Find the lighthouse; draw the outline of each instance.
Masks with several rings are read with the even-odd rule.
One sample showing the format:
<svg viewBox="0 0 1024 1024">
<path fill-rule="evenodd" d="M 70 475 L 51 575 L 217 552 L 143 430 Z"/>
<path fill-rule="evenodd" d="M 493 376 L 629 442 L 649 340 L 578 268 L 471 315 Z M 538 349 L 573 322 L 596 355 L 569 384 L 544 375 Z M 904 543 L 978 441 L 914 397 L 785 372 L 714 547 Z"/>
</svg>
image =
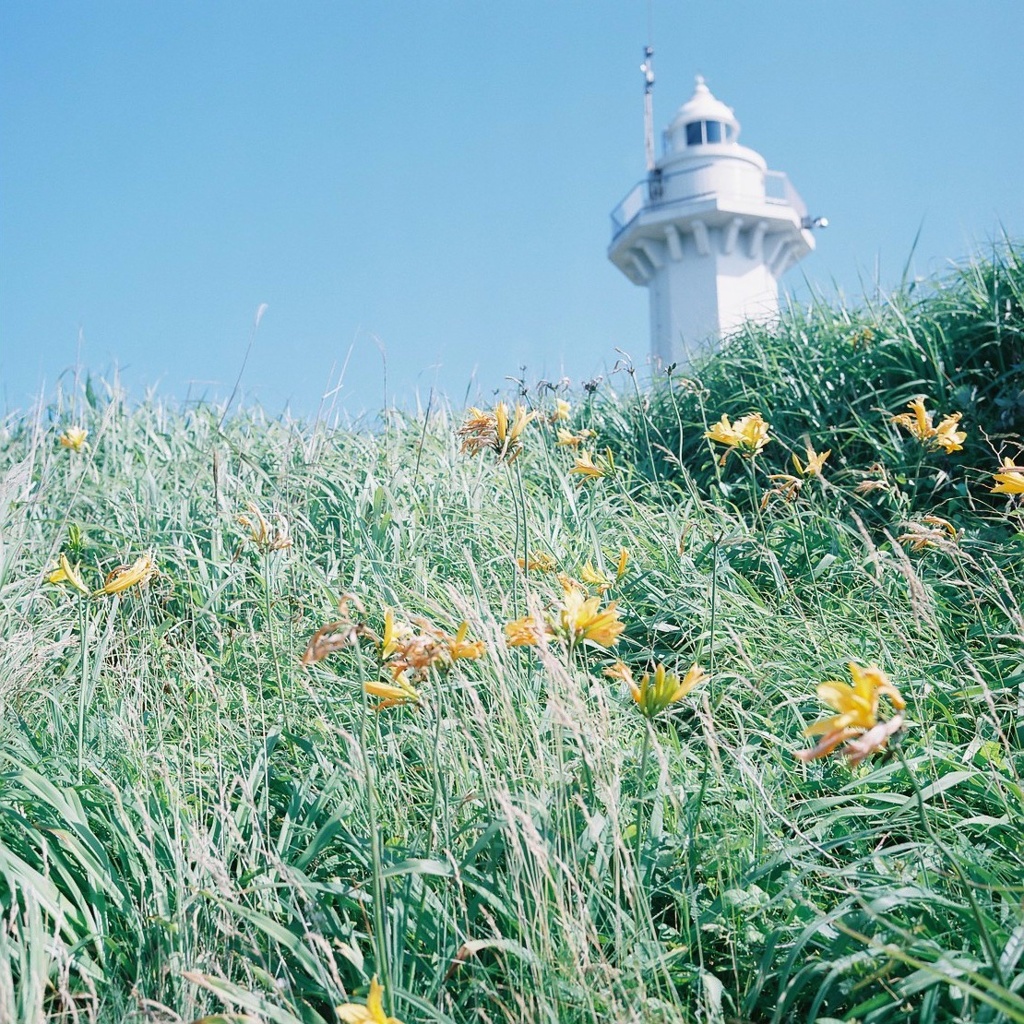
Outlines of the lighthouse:
<svg viewBox="0 0 1024 1024">
<path fill-rule="evenodd" d="M 683 367 L 748 321 L 768 324 L 779 315 L 778 282 L 781 274 L 816 247 L 811 228 L 828 226 L 824 218 L 810 219 L 804 203 L 784 173 L 769 170 L 763 156 L 739 143 L 740 125 L 732 109 L 715 97 L 699 75 L 691 98 L 680 107 L 663 135 L 663 155 L 654 160 L 649 97 L 653 80 L 648 49 L 645 62 L 648 174 L 613 211 L 609 258 L 634 284 L 648 288 L 653 360 Z"/>
</svg>

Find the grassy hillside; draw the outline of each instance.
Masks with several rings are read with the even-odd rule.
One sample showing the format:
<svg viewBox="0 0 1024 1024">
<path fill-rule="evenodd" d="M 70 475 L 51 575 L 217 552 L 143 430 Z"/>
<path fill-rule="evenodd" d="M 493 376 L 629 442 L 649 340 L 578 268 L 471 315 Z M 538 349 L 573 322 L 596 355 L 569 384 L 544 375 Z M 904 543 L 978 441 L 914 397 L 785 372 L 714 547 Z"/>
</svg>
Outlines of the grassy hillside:
<svg viewBox="0 0 1024 1024">
<path fill-rule="evenodd" d="M 496 411 L 438 410 L 419 420 L 391 412 L 375 434 L 265 419 L 259 412 L 135 403 L 96 381 L 2 427 L 0 447 L 0 1021 L 108 1021 L 427 1022 L 1024 1021 L 1024 535 L 1021 531 L 1024 267 L 1011 249 L 913 294 L 856 312 L 822 306 L 788 319 L 775 334 L 751 331 L 688 378 L 675 370 L 646 385 L 626 366 L 613 382 L 565 393 L 531 387 Z"/>
</svg>

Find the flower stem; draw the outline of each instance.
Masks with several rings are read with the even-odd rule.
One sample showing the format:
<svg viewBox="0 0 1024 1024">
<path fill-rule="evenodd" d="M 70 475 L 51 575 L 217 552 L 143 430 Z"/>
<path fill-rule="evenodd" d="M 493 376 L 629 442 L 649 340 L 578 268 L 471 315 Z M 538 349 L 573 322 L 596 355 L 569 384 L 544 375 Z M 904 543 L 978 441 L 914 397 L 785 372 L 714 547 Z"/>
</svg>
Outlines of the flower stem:
<svg viewBox="0 0 1024 1024">
<path fill-rule="evenodd" d="M 645 717 L 644 723 L 645 727 L 644 737 L 641 755 L 637 795 L 636 801 L 635 840 L 635 854 L 638 884 L 642 883 L 645 872 L 642 866 L 643 836 L 642 837 L 643 809 L 645 801 L 647 766 L 651 749 L 651 724 Z"/>
<path fill-rule="evenodd" d="M 763 510 L 762 512 L 761 501 L 762 497 L 759 482 L 758 484 L 754 462 L 755 455 L 743 460 L 750 477 L 753 499 L 753 505 L 755 517 L 759 531 L 764 537 Z"/>
<path fill-rule="evenodd" d="M 713 675 L 715 669 L 717 611 L 718 604 L 717 599 L 718 582 L 719 550 L 721 542 L 724 536 L 724 530 L 720 530 L 714 538 L 712 548 L 712 573 L 710 591 L 710 633 L 709 642 L 710 646 L 709 657 L 710 671 Z"/>
<path fill-rule="evenodd" d="M 272 618 L 271 575 L 271 553 L 268 549 L 263 556 L 263 573 L 266 625 L 269 640 L 271 656 L 273 662 L 281 705 L 281 715 L 284 728 L 288 729 L 288 705 L 285 695 L 281 665 L 278 655 Z"/>
<path fill-rule="evenodd" d="M 524 573 L 529 581 L 529 562 L 530 558 L 528 532 L 527 511 L 522 471 L 517 461 L 515 468 L 518 490 L 517 537 L 519 533 L 519 514 L 522 518 L 522 536 L 524 567 Z M 517 608 L 516 615 L 522 614 Z"/>
<path fill-rule="evenodd" d="M 360 738 L 361 754 L 363 759 L 370 838 L 372 881 L 372 896 L 374 929 L 373 940 L 376 969 L 383 981 L 388 1014 L 392 1012 L 392 989 L 385 918 L 385 886 L 379 828 L 377 816 L 375 776 L 369 752 L 368 737 L 371 709 L 364 694 Z"/>
<path fill-rule="evenodd" d="M 84 742 L 86 707 L 90 696 L 88 683 L 89 679 L 89 670 L 87 652 L 88 618 L 87 612 L 88 606 L 86 599 L 80 598 L 77 601 L 79 613 L 80 655 L 80 683 L 78 707 L 77 750 L 77 779 L 80 784 L 83 780 L 84 762 Z"/>
</svg>

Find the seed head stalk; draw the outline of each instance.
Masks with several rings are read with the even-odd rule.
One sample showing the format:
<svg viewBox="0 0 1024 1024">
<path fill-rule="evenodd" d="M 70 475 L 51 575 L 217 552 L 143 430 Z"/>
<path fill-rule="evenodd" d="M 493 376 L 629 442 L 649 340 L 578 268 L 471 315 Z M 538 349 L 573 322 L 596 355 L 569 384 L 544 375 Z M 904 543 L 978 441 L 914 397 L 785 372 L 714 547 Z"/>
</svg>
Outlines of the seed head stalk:
<svg viewBox="0 0 1024 1024">
<path fill-rule="evenodd" d="M 808 542 L 804 517 L 800 510 L 796 508 L 795 512 L 805 559 L 809 573 L 811 570 L 811 556 Z M 823 636 L 829 635 L 826 625 L 826 619 L 822 599 L 820 587 L 814 586 L 812 590 Z"/>
<path fill-rule="evenodd" d="M 272 550 L 268 547 L 263 554 L 264 610 L 272 660 L 276 677 L 281 706 L 281 718 L 286 731 L 288 727 L 288 704 L 285 693 L 281 663 L 278 655 L 272 613 L 273 607 L 271 581 L 271 566 Z"/>
<path fill-rule="evenodd" d="M 750 479 L 753 498 L 753 506 L 758 530 L 765 541 L 767 540 L 764 525 L 761 503 L 762 498 L 760 486 L 756 475 L 755 460 L 757 455 L 752 455 L 748 458 L 744 458 L 743 461 Z"/>
<path fill-rule="evenodd" d="M 376 970 L 383 979 L 386 1006 L 389 1016 L 393 1011 L 392 983 L 385 911 L 386 885 L 383 866 L 377 808 L 375 773 L 369 750 L 369 731 L 372 714 L 376 738 L 379 742 L 379 720 L 372 710 L 368 699 L 364 694 L 362 702 L 362 714 L 360 728 L 360 747 L 363 763 L 370 838 L 372 884 L 373 940 Z M 360 678 L 366 677 L 359 657 Z"/>
<path fill-rule="evenodd" d="M 77 782 L 83 783 L 85 718 L 90 695 L 89 680 L 90 676 L 87 649 L 88 625 L 88 601 L 79 596 L 77 600 L 79 624 L 80 648 L 80 681 L 78 707 L 77 751 Z"/>
<path fill-rule="evenodd" d="M 649 409 L 645 408 L 645 404 L 636 377 L 636 368 L 629 361 L 625 368 L 631 380 L 635 396 L 636 406 L 642 427 L 647 451 L 647 455 L 651 469 L 651 474 L 656 485 L 660 483 L 656 459 L 649 428 Z"/>
<path fill-rule="evenodd" d="M 716 635 L 718 603 L 717 599 L 718 593 L 718 577 L 720 546 L 724 536 L 724 530 L 720 530 L 715 536 L 712 546 L 712 568 L 710 592 L 709 599 L 710 603 L 709 616 L 709 659 L 710 673 L 714 674 L 716 667 Z"/>
<path fill-rule="evenodd" d="M 529 548 L 527 516 L 524 485 L 521 467 L 517 459 L 514 463 L 516 485 L 515 496 L 515 544 L 513 554 L 514 558 L 518 557 L 521 540 L 524 571 L 529 579 L 529 563 L 530 559 Z M 514 582 L 513 595 L 513 605 L 515 617 L 519 617 L 525 612 L 518 602 L 518 572 L 513 575 Z"/>
<path fill-rule="evenodd" d="M 650 720 L 644 717 L 644 734 L 640 762 L 638 788 L 636 799 L 635 837 L 635 856 L 638 885 L 643 886 L 645 879 L 646 871 L 644 867 L 642 858 L 643 850 L 643 810 L 645 803 L 646 781 L 648 765 L 652 742 L 652 728 Z"/>
</svg>

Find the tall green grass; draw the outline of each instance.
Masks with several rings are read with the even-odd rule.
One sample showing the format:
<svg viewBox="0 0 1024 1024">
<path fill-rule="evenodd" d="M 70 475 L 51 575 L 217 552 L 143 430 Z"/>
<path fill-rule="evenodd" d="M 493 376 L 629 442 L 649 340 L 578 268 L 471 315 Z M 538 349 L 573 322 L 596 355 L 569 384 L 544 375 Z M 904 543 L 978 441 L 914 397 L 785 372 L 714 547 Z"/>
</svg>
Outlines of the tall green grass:
<svg viewBox="0 0 1024 1024">
<path fill-rule="evenodd" d="M 1015 500 L 989 493 L 1000 455 L 1016 457 L 1021 413 L 1021 264 L 1011 248 L 914 294 L 854 312 L 820 305 L 787 319 L 775 333 L 750 331 L 684 380 L 677 371 L 647 386 L 576 394 L 570 427 L 595 429 L 594 449 L 612 448 L 616 472 L 581 485 L 551 426 L 530 424 L 523 454 L 509 466 L 458 452 L 459 410 L 415 418 L 391 412 L 380 432 L 343 431 L 200 406 L 130 405 L 116 387 L 95 382 L 3 424 L 0 446 L 0 1021 L 334 1021 L 337 1004 L 362 1001 L 374 974 L 384 983 L 389 1012 L 403 1021 L 1024 1021 L 1024 763 L 1020 513 Z M 487 656 L 432 675 L 420 705 L 373 710 L 360 685 L 377 671 L 371 643 L 353 644 L 304 669 L 299 657 L 347 592 L 362 598 L 367 626 L 380 632 L 386 607 L 486 641 Z M 611 589 L 627 628 L 614 654 L 506 647 L 502 626 L 561 593 L 550 574 L 520 571 L 515 559 L 544 550 L 574 577 L 587 562 L 613 575 L 620 546 L 631 552 L 627 575 Z M 848 660 L 879 663 L 907 699 L 908 726 L 885 753 L 853 770 L 840 757 L 800 764 L 803 728 L 822 713 L 815 685 L 845 675 Z M 649 726 L 603 669 L 619 656 L 641 674 L 656 662 L 708 668 L 710 680 Z M 98 587 L 107 573 L 151 549 L 161 573 L 144 588 L 90 600 L 45 580 L 62 552 Z M 919 393 L 940 413 L 963 411 L 968 440 L 960 453 L 923 452 L 890 419 Z M 752 465 L 703 438 L 708 423 L 758 410 L 771 422 L 774 440 Z M 250 501 L 288 521 L 293 547 L 261 552 L 235 518 Z M 791 501 L 772 481 L 806 437 L 832 457 Z M 900 538 L 935 513 L 958 531 L 917 552 Z M 75 454 L 56 442 L 72 422 L 88 427 L 90 448 Z M 544 388 L 526 398 L 547 414 L 552 400 Z"/>
</svg>

